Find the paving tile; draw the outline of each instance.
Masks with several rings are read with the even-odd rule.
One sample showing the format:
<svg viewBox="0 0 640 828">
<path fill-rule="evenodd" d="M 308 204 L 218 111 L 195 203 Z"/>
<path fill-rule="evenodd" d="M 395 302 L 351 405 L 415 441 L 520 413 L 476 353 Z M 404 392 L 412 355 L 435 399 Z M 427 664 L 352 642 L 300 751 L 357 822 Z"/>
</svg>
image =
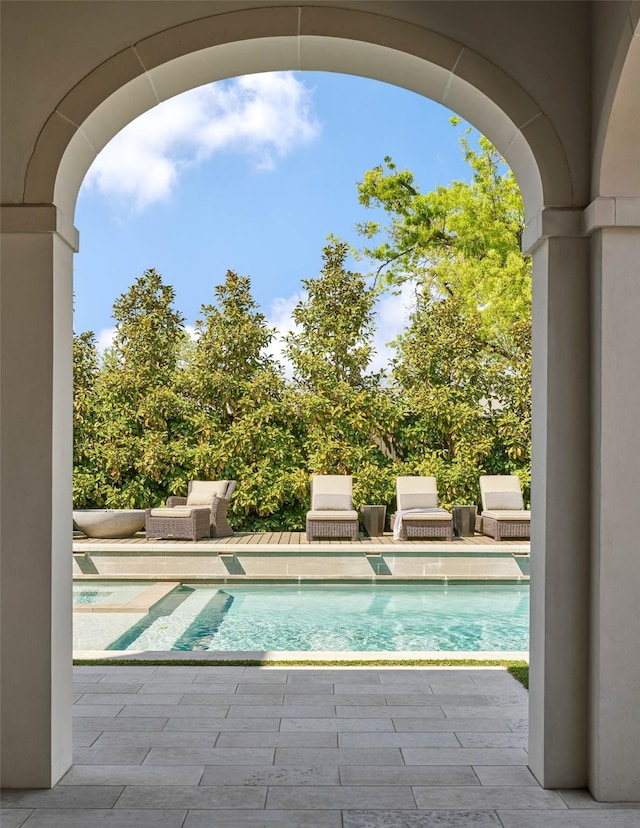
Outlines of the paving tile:
<svg viewBox="0 0 640 828">
<path fill-rule="evenodd" d="M 528 732 L 528 718 L 521 718 L 511 719 L 505 718 L 505 721 L 510 730 L 514 732 Z"/>
<path fill-rule="evenodd" d="M 283 705 L 283 694 L 273 693 L 268 695 L 258 694 L 240 694 L 232 693 L 230 694 L 198 694 L 184 695 L 181 704 L 184 706 L 193 706 L 205 704 L 220 705 L 235 705 L 239 706 L 244 705 Z M 301 699 L 299 703 L 304 703 Z"/>
<path fill-rule="evenodd" d="M 74 729 L 72 740 L 73 747 L 89 747 L 98 739 L 101 734 L 101 731 L 75 731 Z"/>
<path fill-rule="evenodd" d="M 181 693 L 186 695 L 215 694 L 221 693 L 232 694 L 236 693 L 237 683 L 221 683 L 201 684 L 182 682 L 168 683 L 164 682 L 146 682 L 141 685 L 140 694 L 157 696 L 156 695 L 169 693 Z"/>
<path fill-rule="evenodd" d="M 329 718 L 335 716 L 335 708 L 331 705 L 325 704 L 321 705 L 256 705 L 252 706 L 232 705 L 229 708 L 228 717 L 254 717 L 259 718 L 263 717 L 294 718 Z"/>
<path fill-rule="evenodd" d="M 336 685 L 331 682 L 302 681 L 298 681 L 293 683 L 288 682 L 285 684 L 275 684 L 271 685 L 271 692 L 293 693 L 297 695 L 324 696 L 331 696 L 335 691 Z M 242 693 L 250 693 L 267 692 L 268 684 L 253 684 L 243 683 L 238 685 L 238 693 L 242 687 Z M 351 693 L 351 688 L 347 685 L 341 685 L 346 693 Z M 369 688 L 369 692 L 378 685 L 364 685 Z"/>
<path fill-rule="evenodd" d="M 148 697 L 143 694 L 119 694 L 108 695 L 109 704 L 132 705 L 147 705 L 149 701 Z M 183 697 L 182 693 L 165 693 L 154 698 L 154 705 L 176 705 L 180 703 Z M 76 705 L 103 705 L 105 702 L 105 694 L 101 693 L 85 693 Z"/>
<path fill-rule="evenodd" d="M 115 810 L 123 809 L 176 809 L 185 809 L 196 808 L 201 809 L 264 808 L 266 798 L 267 788 L 263 786 L 245 787 L 237 784 L 209 786 L 198 785 L 184 786 L 175 785 L 161 786 L 127 786 L 117 803 Z"/>
<path fill-rule="evenodd" d="M 474 770 L 482 785 L 497 786 L 530 786 L 539 787 L 539 784 L 533 775 L 527 767 L 519 766 L 474 766 Z"/>
<path fill-rule="evenodd" d="M 179 766 L 194 765 L 213 765 L 224 764 L 235 765 L 274 764 L 274 748 L 192 748 L 151 748 L 145 760 L 145 766 L 164 765 L 175 765 Z"/>
<path fill-rule="evenodd" d="M 468 732 L 510 732 L 509 726 L 505 722 L 496 719 L 480 720 L 473 718 L 422 719 L 410 718 L 399 718 L 394 720 L 395 730 L 399 732 L 436 731 Z"/>
<path fill-rule="evenodd" d="M 283 732 L 303 731 L 308 732 L 314 731 L 339 733 L 346 732 L 390 732 L 394 730 L 392 721 L 388 718 L 371 719 L 361 718 L 357 719 L 333 718 L 304 719 L 282 718 L 279 729 Z"/>
<path fill-rule="evenodd" d="M 343 693 L 348 694 L 371 694 L 382 695 L 390 693 L 398 693 L 415 695 L 420 696 L 432 694 L 428 684 L 422 683 L 398 682 L 393 684 L 357 684 L 337 683 L 333 685 L 335 694 Z"/>
<path fill-rule="evenodd" d="M 108 671 L 105 667 L 99 666 L 74 666 L 72 672 L 73 679 L 74 681 L 78 680 L 90 682 L 98 682 L 103 678 Z"/>
<path fill-rule="evenodd" d="M 257 679 L 247 679 L 246 667 L 238 666 L 221 666 L 219 667 L 211 666 L 207 668 L 198 668 L 193 677 L 194 684 L 221 683 L 252 680 Z"/>
<path fill-rule="evenodd" d="M 201 781 L 201 785 L 223 785 L 227 784 L 240 785 L 340 785 L 339 770 L 337 766 L 267 766 L 223 766 L 207 767 Z"/>
<path fill-rule="evenodd" d="M 120 666 L 116 668 L 100 668 L 103 674 L 100 683 L 120 683 L 124 682 L 152 680 L 152 678 L 156 673 L 157 668 L 150 666 L 132 666 L 130 667 Z"/>
<path fill-rule="evenodd" d="M 73 718 L 90 717 L 116 717 L 123 709 L 123 705 L 113 704 L 96 704 L 88 705 L 74 704 L 72 710 Z"/>
<path fill-rule="evenodd" d="M 502 828 L 501 824 L 495 814 L 490 811 L 428 811 L 388 810 L 381 812 L 366 810 L 346 810 L 343 814 L 343 828 Z"/>
<path fill-rule="evenodd" d="M 340 780 L 343 785 L 359 784 L 364 785 L 373 785 L 381 783 L 388 785 L 463 785 L 480 786 L 477 775 L 471 767 L 466 766 L 387 766 L 382 768 L 378 766 L 342 766 L 340 770 Z"/>
<path fill-rule="evenodd" d="M 122 792 L 123 786 L 92 785 L 78 786 L 59 785 L 51 790 L 13 790 L 3 791 L 0 806 L 3 810 L 0 819 L 0 824 L 4 828 L 5 822 L 5 809 L 18 808 L 58 809 L 85 808 L 111 808 Z"/>
<path fill-rule="evenodd" d="M 528 692 L 525 688 L 521 687 L 521 692 L 513 691 L 501 693 L 484 693 L 484 696 L 491 705 L 498 705 L 528 704 L 529 699 Z"/>
<path fill-rule="evenodd" d="M 526 751 L 521 748 L 405 748 L 402 753 L 406 765 L 526 765 L 528 757 Z"/>
<path fill-rule="evenodd" d="M 362 808 L 365 804 L 370 808 L 416 808 L 411 788 L 391 785 L 348 785 L 344 787 L 335 787 L 331 785 L 316 787 L 270 787 L 267 796 L 267 808 L 285 809 L 292 808 L 327 808 L 331 810 L 335 808 Z"/>
<path fill-rule="evenodd" d="M 201 666 L 191 665 L 160 665 L 153 668 L 153 680 L 156 681 L 160 679 L 175 680 L 188 680 L 193 679 L 202 672 L 210 673 L 211 671 L 229 668 L 211 667 L 205 665 Z M 242 670 L 245 668 L 239 667 L 235 669 Z"/>
<path fill-rule="evenodd" d="M 31 809 L 15 809 L 2 812 L 1 817 L 0 815 L 2 828 L 21 828 L 27 819 L 33 812 Z"/>
<path fill-rule="evenodd" d="M 308 671 L 292 672 L 288 674 L 288 683 L 293 684 L 312 681 L 318 683 L 345 683 L 350 684 L 352 680 L 355 684 L 379 684 L 380 681 L 377 673 L 360 671 L 356 672 L 346 670 L 342 671 L 330 670 L 319 670 L 315 671 Z"/>
<path fill-rule="evenodd" d="M 108 745 L 83 748 L 76 748 L 73 752 L 73 763 L 76 765 L 130 765 L 141 764 L 149 752 L 149 748 L 145 747 L 119 746 L 115 745 Z"/>
<path fill-rule="evenodd" d="M 401 751 L 396 748 L 381 748 L 377 749 L 365 748 L 276 748 L 275 765 L 353 765 L 357 764 L 368 765 L 403 765 Z"/>
<path fill-rule="evenodd" d="M 66 810 L 37 810 L 30 816 L 25 824 L 25 828 L 99 828 L 104 825 L 110 828 L 181 828 L 186 815 L 185 810 L 134 810 L 88 809 Z M 5 828 L 3 816 L 3 828 Z"/>
<path fill-rule="evenodd" d="M 507 719 L 520 718 L 525 718 L 528 714 L 528 705 L 518 705 L 494 706 L 490 705 L 466 706 L 455 704 L 447 704 L 442 707 L 445 715 L 449 718 L 461 717 L 493 718 Z"/>
<path fill-rule="evenodd" d="M 352 733 L 339 734 L 339 747 L 356 747 L 360 748 L 367 747 L 448 747 L 456 748 L 460 746 L 455 734 L 447 732 L 389 733 Z M 514 734 L 506 734 L 513 736 Z"/>
<path fill-rule="evenodd" d="M 320 695 L 324 696 L 333 694 L 335 685 L 332 683 L 306 682 L 286 683 L 277 684 L 273 683 L 255 683 L 243 682 L 238 684 L 238 693 L 274 693 L 278 692 L 299 694 Z M 347 685 L 346 692 L 350 692 L 350 689 Z"/>
<path fill-rule="evenodd" d="M 82 683 L 73 681 L 73 691 L 78 693 L 105 694 L 134 694 L 138 692 L 143 685 L 142 683 L 99 683 L 101 682 L 90 683 L 84 682 Z M 165 687 L 163 692 L 167 692 Z M 103 699 L 102 701 L 108 701 Z"/>
<path fill-rule="evenodd" d="M 638 828 L 640 824 L 639 812 L 635 810 L 621 810 L 602 811 L 564 811 L 536 810 L 527 811 L 517 810 L 499 810 L 498 815 L 504 828 Z"/>
<path fill-rule="evenodd" d="M 341 828 L 342 822 L 340 811 L 309 811 L 291 810 L 285 811 L 279 810 L 261 811 L 215 811 L 215 823 L 212 822 L 212 815 L 210 811 L 190 810 L 183 828 L 231 828 Z"/>
<path fill-rule="evenodd" d="M 256 733 L 248 732 L 222 733 L 216 740 L 216 748 L 227 747 L 338 747 L 338 738 L 336 733 L 324 732 L 278 732 Z"/>
<path fill-rule="evenodd" d="M 386 705 L 385 696 L 381 694 L 325 694 L 309 695 L 298 694 L 293 688 L 291 692 L 287 692 L 284 697 L 284 703 L 288 705 L 324 705 L 328 704 L 341 705 Z"/>
<path fill-rule="evenodd" d="M 421 706 L 415 705 L 406 706 L 390 705 L 381 706 L 371 705 L 358 707 L 354 706 L 338 706 L 336 708 L 336 714 L 338 717 L 361 718 L 373 718 L 377 717 L 388 718 L 401 718 L 405 717 L 426 718 L 444 718 L 444 714 L 440 707 L 432 705 L 425 705 Z"/>
<path fill-rule="evenodd" d="M 77 733 L 94 730 L 104 732 L 104 731 L 115 732 L 124 731 L 128 732 L 135 731 L 161 731 L 167 724 L 169 718 L 153 718 L 123 719 L 108 717 L 89 717 L 83 718 L 75 718 L 73 725 L 73 732 Z"/>
<path fill-rule="evenodd" d="M 416 694 L 397 693 L 393 692 L 385 695 L 388 705 L 441 705 L 488 706 L 488 703 L 484 696 L 478 694 L 474 695 L 432 694 L 426 694 L 423 696 Z"/>
<path fill-rule="evenodd" d="M 244 731 L 251 732 L 270 732 L 277 731 L 279 727 L 279 720 L 273 717 L 269 719 L 215 718 L 177 718 L 168 720 L 164 732 L 174 731 L 193 732 L 203 731 L 208 732 L 240 732 Z"/>
<path fill-rule="evenodd" d="M 218 738 L 218 732 L 186 732 L 178 731 L 162 732 L 146 731 L 136 732 L 113 732 L 103 733 L 94 747 L 142 747 L 146 748 L 157 747 L 192 747 L 213 748 Z"/>
<path fill-rule="evenodd" d="M 100 765 L 96 766 L 86 765 L 73 765 L 61 781 L 63 785 L 155 785 L 160 786 L 173 784 L 184 785 L 198 785 L 205 766 L 170 766 L 166 767 L 145 765 L 124 766 L 120 765 L 114 766 Z"/>
<path fill-rule="evenodd" d="M 558 793 L 570 809 L 629 809 L 640 810 L 640 802 L 632 803 L 601 803 L 594 800 L 590 792 L 587 790 L 573 789 L 575 790 L 559 790 Z"/>
<path fill-rule="evenodd" d="M 483 694 L 483 690 L 478 687 L 475 683 L 469 680 L 456 682 L 452 681 L 442 682 L 430 682 L 429 686 L 432 693 L 439 695 L 450 695 L 454 696 L 472 694 Z"/>
<path fill-rule="evenodd" d="M 177 705 L 139 704 L 137 705 L 127 705 L 122 708 L 119 718 L 131 718 L 182 717 L 225 718 L 229 707 L 225 705 L 198 706 L 192 705 Z"/>
<path fill-rule="evenodd" d="M 526 809 L 566 809 L 566 805 L 558 794 L 553 791 L 532 787 L 513 788 L 480 786 L 475 787 L 437 786 L 428 787 L 414 786 L 413 791 L 418 808 L 427 809 L 507 809 L 511 808 Z"/>
<path fill-rule="evenodd" d="M 515 747 L 528 748 L 528 733 L 515 733 L 511 732 L 505 733 L 500 732 L 498 733 L 459 733 L 457 737 L 462 747 Z"/>
</svg>

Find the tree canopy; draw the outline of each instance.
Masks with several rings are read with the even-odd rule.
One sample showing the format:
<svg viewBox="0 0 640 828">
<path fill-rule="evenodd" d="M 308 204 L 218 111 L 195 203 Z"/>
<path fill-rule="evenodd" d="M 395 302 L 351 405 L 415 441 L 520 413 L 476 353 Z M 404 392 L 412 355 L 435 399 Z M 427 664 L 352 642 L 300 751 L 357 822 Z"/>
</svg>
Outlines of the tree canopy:
<svg viewBox="0 0 640 828">
<path fill-rule="evenodd" d="M 364 243 L 356 252 L 334 237 L 324 247 L 321 273 L 302 277 L 304 296 L 293 311 L 294 330 L 283 341 L 284 365 L 273 356 L 275 332 L 251 294 L 251 279 L 229 270 L 213 291 L 213 303 L 202 304 L 193 339 L 187 333 L 184 316 L 174 307 L 175 293 L 156 270 L 146 270 L 114 304 L 115 332 L 113 345 L 100 357 L 92 332 L 74 335 L 74 501 L 76 506 L 146 507 L 162 503 L 169 494 L 185 494 L 188 480 L 232 478 L 240 482 L 229 513 L 236 529 L 292 530 L 303 527 L 312 473 L 345 473 L 354 475 L 354 501 L 393 506 L 395 477 L 402 474 L 432 474 L 437 477 L 442 505 L 478 501 L 478 479 L 481 473 L 518 472 L 528 495 L 530 454 L 531 266 L 519 250 L 524 220 L 517 183 L 492 144 L 466 129 L 459 139 L 471 177 L 422 194 L 410 170 L 399 170 L 391 157 L 365 173 L 357 192 L 363 208 L 383 209 L 387 222 L 364 221 L 358 228 Z M 387 371 L 372 371 L 376 302 L 385 291 L 396 291 L 408 285 L 413 299 Z M 346 268 L 350 252 L 372 269 L 368 276 Z"/>
</svg>

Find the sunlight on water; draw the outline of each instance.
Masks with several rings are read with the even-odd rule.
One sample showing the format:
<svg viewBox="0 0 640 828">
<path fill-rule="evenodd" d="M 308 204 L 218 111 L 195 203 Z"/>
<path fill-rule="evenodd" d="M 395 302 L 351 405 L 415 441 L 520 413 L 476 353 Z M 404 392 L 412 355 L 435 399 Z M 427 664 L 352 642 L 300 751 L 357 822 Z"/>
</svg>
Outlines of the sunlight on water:
<svg viewBox="0 0 640 828">
<path fill-rule="evenodd" d="M 195 650 L 375 651 L 492 650 L 514 651 L 528 649 L 529 589 L 527 585 L 402 585 L 325 586 L 296 585 L 259 585 L 182 587 L 172 594 L 170 607 L 162 602 L 125 634 L 111 643 L 110 649 Z"/>
</svg>

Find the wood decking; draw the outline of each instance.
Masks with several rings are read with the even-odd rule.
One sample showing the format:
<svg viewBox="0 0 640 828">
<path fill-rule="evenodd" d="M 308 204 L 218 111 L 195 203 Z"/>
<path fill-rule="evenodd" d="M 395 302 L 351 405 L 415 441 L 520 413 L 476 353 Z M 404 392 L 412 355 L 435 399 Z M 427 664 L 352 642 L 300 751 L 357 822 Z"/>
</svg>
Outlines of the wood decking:
<svg viewBox="0 0 640 828">
<path fill-rule="evenodd" d="M 428 547 L 435 549 L 452 546 L 460 550 L 466 547 L 526 547 L 528 552 L 529 542 L 525 539 L 509 539 L 497 543 L 491 538 L 478 534 L 472 537 L 459 538 L 455 537 L 451 542 L 440 539 L 394 540 L 391 533 L 371 538 L 360 535 L 357 541 L 345 540 L 308 540 L 305 532 L 284 532 L 245 533 L 240 531 L 229 537 L 208 539 L 196 541 L 158 540 L 147 541 L 143 532 L 131 538 L 117 539 L 98 539 L 86 537 L 80 533 L 74 533 L 73 543 L 75 552 L 76 547 L 90 548 L 106 544 L 125 547 L 174 546 L 178 544 L 191 548 L 222 547 L 239 547 L 243 549 L 258 546 L 267 551 L 282 551 L 282 547 L 307 547 L 315 550 L 337 546 L 364 551 L 372 547 L 386 546 L 407 549 Z"/>
</svg>

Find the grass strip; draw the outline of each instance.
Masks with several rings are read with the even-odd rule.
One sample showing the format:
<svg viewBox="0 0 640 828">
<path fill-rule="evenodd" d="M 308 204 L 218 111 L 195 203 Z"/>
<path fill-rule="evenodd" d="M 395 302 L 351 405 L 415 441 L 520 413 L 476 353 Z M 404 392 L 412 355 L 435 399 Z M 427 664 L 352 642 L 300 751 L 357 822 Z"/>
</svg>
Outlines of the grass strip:
<svg viewBox="0 0 640 828">
<path fill-rule="evenodd" d="M 417 666 L 501 666 L 506 668 L 520 681 L 524 682 L 520 675 L 528 674 L 528 665 L 522 661 L 459 659 L 412 659 L 394 660 L 390 659 L 318 660 L 313 659 L 297 660 L 257 659 L 232 659 L 228 660 L 206 659 L 142 659 L 138 658 L 120 659 L 96 658 L 98 659 L 74 659 L 73 666 L 241 666 Z M 519 675 L 512 671 L 521 671 Z"/>
<path fill-rule="evenodd" d="M 527 689 L 529 688 L 529 664 L 523 661 L 511 662 L 507 667 L 508 672 Z"/>
</svg>

